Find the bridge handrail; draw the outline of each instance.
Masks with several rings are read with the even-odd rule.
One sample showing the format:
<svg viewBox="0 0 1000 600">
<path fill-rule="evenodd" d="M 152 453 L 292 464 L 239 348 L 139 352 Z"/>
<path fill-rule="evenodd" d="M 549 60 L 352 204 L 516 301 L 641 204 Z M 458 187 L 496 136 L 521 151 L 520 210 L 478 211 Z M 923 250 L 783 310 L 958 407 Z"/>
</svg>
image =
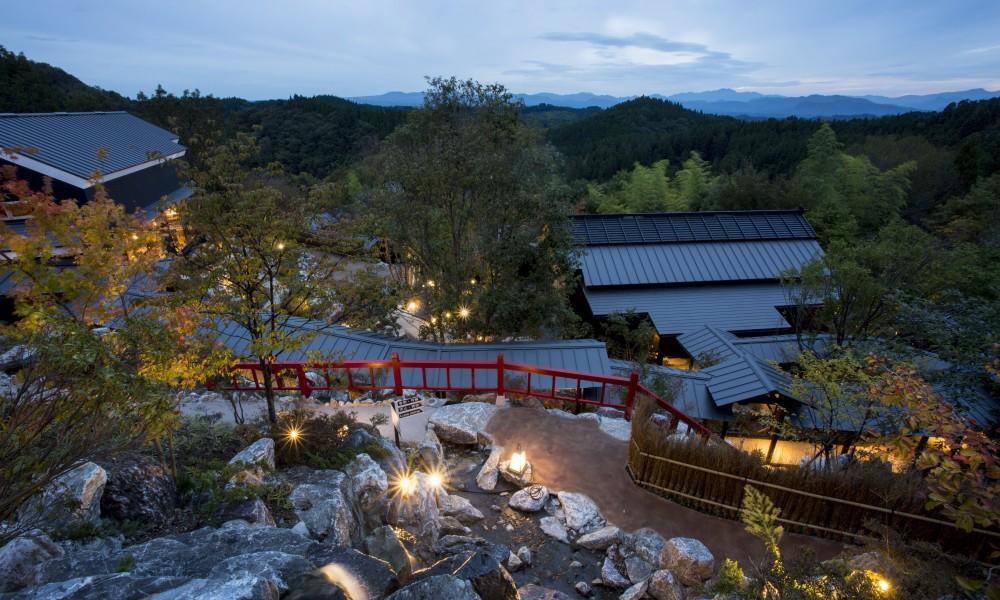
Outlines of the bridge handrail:
<svg viewBox="0 0 1000 600">
<path fill-rule="evenodd" d="M 237 363 L 230 368 L 230 384 L 222 389 L 233 391 L 262 392 L 265 384 L 258 375 L 267 367 L 272 373 L 272 389 L 276 391 L 297 391 L 307 398 L 315 391 L 347 390 L 352 391 L 391 391 L 400 396 L 404 389 L 446 392 L 450 391 L 491 392 L 501 396 L 509 394 L 529 396 L 623 410 L 626 419 L 630 420 L 637 395 L 645 396 L 671 416 L 670 430 L 683 423 L 706 440 L 715 435 L 710 429 L 670 404 L 639 382 L 638 373 L 633 372 L 629 377 L 589 373 L 522 363 L 507 363 L 501 353 L 495 360 L 401 360 L 395 352 L 389 360 L 348 360 L 336 362 L 295 361 L 251 362 Z M 608 386 L 619 386 L 625 389 L 624 401 L 619 403 L 606 401 Z M 469 372 L 470 383 L 466 386 L 452 385 L 452 369 Z M 600 394 L 597 400 L 583 397 L 582 383 L 600 384 Z M 496 372 L 495 385 L 476 384 L 476 371 Z M 427 369 L 444 372 L 445 385 L 428 383 Z M 420 382 L 404 383 L 402 373 L 403 369 L 420 370 Z M 504 376 L 512 373 L 528 375 L 522 388 L 517 382 L 507 382 Z M 577 382 L 572 393 L 563 392 L 567 387 L 557 388 L 557 380 Z M 376 372 L 391 372 L 391 382 L 377 383 Z M 545 387 L 532 386 L 532 377 L 552 378 Z M 368 383 L 355 381 L 354 371 L 368 372 Z M 326 383 L 311 381 L 306 373 L 318 374 Z M 294 383 L 288 382 L 283 374 L 294 372 Z M 239 373 L 248 371 L 251 376 L 240 381 Z M 346 384 L 334 375 L 343 371 Z"/>
</svg>

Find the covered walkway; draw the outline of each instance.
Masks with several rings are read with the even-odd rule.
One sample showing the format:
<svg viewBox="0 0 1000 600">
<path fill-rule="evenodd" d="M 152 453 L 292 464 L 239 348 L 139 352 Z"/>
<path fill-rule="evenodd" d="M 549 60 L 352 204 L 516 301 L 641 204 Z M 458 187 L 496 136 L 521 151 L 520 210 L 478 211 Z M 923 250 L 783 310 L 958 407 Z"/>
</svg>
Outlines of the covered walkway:
<svg viewBox="0 0 1000 600">
<path fill-rule="evenodd" d="M 536 482 L 555 490 L 585 493 L 595 501 L 606 518 L 617 526 L 629 531 L 644 527 L 651 527 L 667 538 L 680 536 L 698 538 L 707 545 L 720 562 L 723 557 L 734 558 L 747 566 L 748 559 L 762 559 L 764 548 L 759 541 L 745 532 L 741 523 L 705 514 L 664 499 L 633 484 L 625 469 L 627 461 L 627 442 L 621 442 L 601 432 L 593 421 L 563 418 L 543 411 L 526 408 L 506 408 L 496 412 L 487 429 L 504 448 L 513 449 L 521 445 L 533 467 Z M 833 541 L 797 534 L 786 533 L 781 546 L 786 556 L 793 556 L 809 546 L 819 559 L 827 559 L 837 554 L 844 545 Z"/>
</svg>

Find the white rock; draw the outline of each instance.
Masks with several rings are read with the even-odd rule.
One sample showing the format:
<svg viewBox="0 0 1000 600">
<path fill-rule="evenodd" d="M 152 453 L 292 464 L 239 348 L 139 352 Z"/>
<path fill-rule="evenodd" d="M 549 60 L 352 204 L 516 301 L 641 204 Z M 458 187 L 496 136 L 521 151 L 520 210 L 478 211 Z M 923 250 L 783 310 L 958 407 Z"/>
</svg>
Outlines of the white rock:
<svg viewBox="0 0 1000 600">
<path fill-rule="evenodd" d="M 519 570 L 524 567 L 524 563 L 516 554 L 512 552 L 509 556 L 507 560 L 507 569 L 511 572 L 515 572 Z"/>
<path fill-rule="evenodd" d="M 586 534 L 578 538 L 575 543 L 585 548 L 593 550 L 604 550 L 619 541 L 621 537 L 621 532 L 619 528 L 610 525 Z"/>
<path fill-rule="evenodd" d="M 592 590 L 591 585 L 583 581 L 578 581 L 574 587 L 578 594 L 584 597 L 588 597 L 592 594 Z"/>
<path fill-rule="evenodd" d="M 605 586 L 621 589 L 629 588 L 631 582 L 619 570 L 610 556 L 607 556 L 604 561 L 601 570 L 601 578 Z"/>
<path fill-rule="evenodd" d="M 107 473 L 103 468 L 92 462 L 87 462 L 53 480 L 46 488 L 41 497 L 42 507 L 33 501 L 27 509 L 28 512 L 37 511 L 56 522 L 64 522 L 68 510 L 71 519 L 80 519 L 85 521 L 96 522 L 100 517 L 100 503 L 107 480 Z"/>
<path fill-rule="evenodd" d="M 430 417 L 429 422 L 440 439 L 447 442 L 470 445 L 478 442 L 480 432 L 485 431 L 487 425 L 497 409 L 496 405 L 477 402 L 471 402 L 444 406 L 434 411 Z"/>
<path fill-rule="evenodd" d="M 499 466 L 503 452 L 503 447 L 494 445 L 489 456 L 483 465 L 476 479 L 478 487 L 486 491 L 491 491 L 495 489 L 499 474 Z M 454 405 L 457 406 L 465 406 L 463 405 Z"/>
<path fill-rule="evenodd" d="M 660 567 L 672 570 L 682 584 L 687 585 L 695 585 L 710 578 L 713 574 L 715 563 L 714 557 L 707 547 L 699 540 L 692 538 L 676 537 L 666 541 L 660 560 Z"/>
<path fill-rule="evenodd" d="M 547 535 L 557 540 L 569 544 L 568 533 L 561 521 L 554 517 L 543 517 L 540 521 L 541 530 Z"/>
<path fill-rule="evenodd" d="M 344 469 L 349 478 L 351 488 L 358 506 L 364 511 L 376 510 L 384 504 L 386 494 L 388 490 L 388 478 L 384 470 L 367 454 L 360 454 Z"/>
<path fill-rule="evenodd" d="M 530 566 L 533 561 L 533 555 L 530 549 L 526 546 L 521 546 L 517 551 L 517 555 L 520 560 L 526 565 Z"/>
<path fill-rule="evenodd" d="M 620 441 L 627 442 L 631 439 L 631 422 L 623 419 L 601 417 L 599 423 L 599 428 L 608 435 Z"/>
<path fill-rule="evenodd" d="M 304 537 L 309 537 L 310 533 L 307 525 L 302 521 L 298 521 L 290 530 Z"/>
<path fill-rule="evenodd" d="M 557 494 L 565 516 L 567 527 L 579 533 L 587 533 L 604 526 L 605 523 L 596 504 L 587 496 L 583 494 L 563 491 Z"/>
<path fill-rule="evenodd" d="M 633 585 L 627 589 L 619 596 L 619 600 L 639 600 L 647 593 L 648 581 L 644 580 Z"/>
<path fill-rule="evenodd" d="M 658 570 L 649 578 L 647 593 L 656 600 L 684 600 L 684 592 L 683 587 L 672 572 L 669 570 Z"/>
<path fill-rule="evenodd" d="M 230 464 L 244 463 L 248 465 L 262 466 L 270 470 L 275 469 L 274 440 L 269 438 L 261 438 L 242 450 L 229 461 Z"/>
<path fill-rule="evenodd" d="M 510 498 L 508 502 L 510 507 L 525 512 L 537 512 L 543 508 L 549 497 L 549 491 L 546 487 L 538 485 L 533 485 L 515 492 Z"/>
<path fill-rule="evenodd" d="M 469 500 L 461 496 L 453 494 L 448 494 L 440 497 L 439 501 L 442 514 L 456 518 L 460 522 L 467 525 L 476 523 L 484 518 L 483 513 L 473 506 Z"/>
</svg>

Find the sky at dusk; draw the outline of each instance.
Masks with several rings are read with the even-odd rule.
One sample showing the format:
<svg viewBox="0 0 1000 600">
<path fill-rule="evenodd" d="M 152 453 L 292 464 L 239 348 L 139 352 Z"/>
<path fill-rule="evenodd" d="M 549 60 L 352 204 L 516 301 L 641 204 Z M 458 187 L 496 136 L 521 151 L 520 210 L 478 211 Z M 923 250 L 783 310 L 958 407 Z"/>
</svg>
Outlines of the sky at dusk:
<svg viewBox="0 0 1000 600">
<path fill-rule="evenodd" d="M 61 67 L 88 83 L 129 95 L 161 84 L 170 91 L 199 88 L 204 93 L 258 99 L 321 94 L 352 96 L 424 89 L 425 75 L 453 75 L 503 83 L 514 92 L 594 92 L 621 96 L 730 88 L 788 95 L 823 93 L 904 95 L 975 88 L 1000 89 L 1000 2 L 993 0 L 785 2 L 753 1 L 560 2 L 495 0 L 490 2 L 284 0 L 280 1 L 33 1 L 7 4 L 0 22 L 0 46 Z"/>
</svg>

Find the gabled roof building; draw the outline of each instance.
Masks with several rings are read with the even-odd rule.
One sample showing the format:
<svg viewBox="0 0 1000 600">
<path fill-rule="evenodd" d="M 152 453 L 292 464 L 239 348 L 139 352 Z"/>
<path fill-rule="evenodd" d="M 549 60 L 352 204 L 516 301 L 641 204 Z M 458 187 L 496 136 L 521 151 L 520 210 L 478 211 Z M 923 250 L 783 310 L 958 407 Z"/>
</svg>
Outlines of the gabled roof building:
<svg viewBox="0 0 1000 600">
<path fill-rule="evenodd" d="M 18 177 L 28 181 L 34 189 L 40 189 L 44 178 L 50 178 L 57 199 L 72 198 L 82 203 L 94 197 L 94 179 L 98 177 L 110 196 L 131 211 L 142 209 L 151 214 L 166 203 L 179 200 L 191 192 L 179 182 L 170 161 L 184 156 L 186 149 L 174 134 L 125 112 L 92 112 L 62 113 L 0 113 L 0 165 L 16 166 Z"/>
<path fill-rule="evenodd" d="M 783 275 L 822 255 L 816 234 L 800 210 L 747 211 L 597 215 L 573 216 L 573 237 L 580 254 L 581 288 L 577 298 L 578 308 L 588 317 L 599 320 L 611 314 L 632 311 L 649 319 L 661 337 L 661 354 L 668 364 L 687 365 L 699 352 L 684 343 L 685 336 L 708 326 L 736 337 L 764 336 L 763 345 L 770 336 L 791 333 L 791 327 L 782 312 L 790 303 L 790 288 L 780 282 Z"/>
</svg>

